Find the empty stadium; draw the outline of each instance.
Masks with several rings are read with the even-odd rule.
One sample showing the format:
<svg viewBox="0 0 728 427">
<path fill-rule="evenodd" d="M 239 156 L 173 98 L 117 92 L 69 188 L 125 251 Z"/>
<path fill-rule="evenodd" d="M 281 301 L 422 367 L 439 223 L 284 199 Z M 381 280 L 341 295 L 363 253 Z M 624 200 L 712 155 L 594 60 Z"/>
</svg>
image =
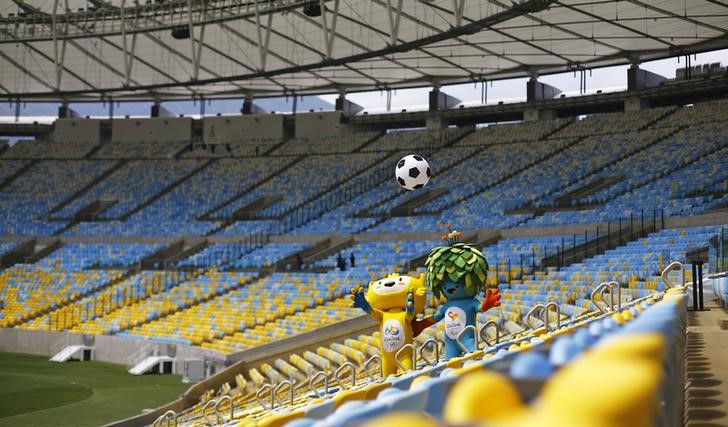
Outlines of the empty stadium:
<svg viewBox="0 0 728 427">
<path fill-rule="evenodd" d="M 728 426 L 728 252 L 728 6 L 718 1 L 380 0 L 14 0 L 0 3 L 0 379 L 0 426 L 327 426 Z"/>
</svg>

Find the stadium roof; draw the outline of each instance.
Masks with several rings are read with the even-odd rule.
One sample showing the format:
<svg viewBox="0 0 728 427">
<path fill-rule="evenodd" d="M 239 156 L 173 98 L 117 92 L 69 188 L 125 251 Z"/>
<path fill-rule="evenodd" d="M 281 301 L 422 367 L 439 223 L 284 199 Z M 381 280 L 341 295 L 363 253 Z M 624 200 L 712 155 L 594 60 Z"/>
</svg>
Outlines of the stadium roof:
<svg viewBox="0 0 728 427">
<path fill-rule="evenodd" d="M 527 76 L 630 63 L 728 47 L 728 7 L 718 0 L 606 1 L 564 0 L 385 0 L 102 0 L 11 0 L 0 5 L 0 98 L 81 99 L 105 97 L 148 99 L 152 98 L 231 97 L 329 93 L 425 86 Z"/>
</svg>

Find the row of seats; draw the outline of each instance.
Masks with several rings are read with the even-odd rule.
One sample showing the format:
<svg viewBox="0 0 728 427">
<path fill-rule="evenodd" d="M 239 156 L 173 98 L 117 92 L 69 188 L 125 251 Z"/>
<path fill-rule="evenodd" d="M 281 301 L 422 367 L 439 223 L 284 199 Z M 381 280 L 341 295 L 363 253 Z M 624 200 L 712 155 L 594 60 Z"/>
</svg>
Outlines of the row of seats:
<svg viewBox="0 0 728 427">
<path fill-rule="evenodd" d="M 174 285 L 164 292 L 155 294 L 150 297 L 122 307 L 105 315 L 77 325 L 71 329 L 71 332 L 93 334 L 114 334 L 165 316 L 235 288 L 243 285 L 254 278 L 254 274 L 246 274 L 236 275 L 236 280 L 228 280 L 227 274 L 211 270 L 201 275 Z"/>
<path fill-rule="evenodd" d="M 193 160 L 135 160 L 127 162 L 119 169 L 59 211 L 53 215 L 59 217 L 70 218 L 79 211 L 97 200 L 116 200 L 113 205 L 100 214 L 100 218 L 118 218 L 169 186 L 201 165 L 201 161 Z"/>
<path fill-rule="evenodd" d="M 7 235 L 47 235 L 63 226 L 63 223 L 51 223 L 39 221 L 41 217 L 47 214 L 57 205 L 65 200 L 82 187 L 96 180 L 100 175 L 113 166 L 114 162 L 102 161 L 58 160 L 44 160 L 35 164 L 0 191 L 0 216 L 4 219 L 0 224 L 0 234 Z"/>
<path fill-rule="evenodd" d="M 298 313 L 315 309 L 334 299 L 339 298 L 355 285 L 361 283 L 364 272 L 344 276 L 335 272 L 324 274 L 300 273 L 276 273 L 245 285 L 195 306 L 181 310 L 168 316 L 142 325 L 127 332 L 127 335 L 141 337 L 154 340 L 161 338 L 174 339 L 181 343 L 199 345 L 226 353 L 241 350 L 250 346 L 250 341 L 240 341 L 240 337 L 250 336 L 248 330 L 270 330 L 274 322 L 287 316 L 298 316 Z M 236 283 L 241 281 L 244 273 L 221 272 L 221 279 Z M 294 329 L 287 328 L 282 331 L 291 330 L 288 334 L 275 333 L 277 337 L 292 335 L 300 332 L 300 328 Z M 320 318 L 319 322 L 333 323 L 335 318 L 328 315 Z M 299 327 L 306 326 L 299 323 Z"/>
<path fill-rule="evenodd" d="M 36 263 L 36 265 L 52 268 L 61 268 L 68 271 L 78 271 L 91 268 L 123 268 L 139 263 L 142 259 L 159 251 L 164 248 L 165 244 L 115 243 L 67 243 L 52 253 Z"/>
<path fill-rule="evenodd" d="M 15 174 L 30 163 L 29 161 L 25 160 L 0 160 L 0 184 Z"/>
<path fill-rule="evenodd" d="M 620 182 L 582 199 L 579 203 L 599 203 L 598 207 L 582 211 L 569 211 L 549 212 L 530 221 L 525 225 L 537 227 L 553 225 L 611 221 L 645 212 L 650 216 L 655 209 L 668 216 L 697 214 L 724 201 L 725 195 L 716 198 L 711 195 L 693 196 L 693 193 L 713 183 L 723 182 L 727 175 L 723 166 L 728 158 L 728 148 L 725 141 L 726 133 L 712 125 L 683 131 L 656 145 L 608 168 L 595 175 L 590 181 L 619 173 L 624 177 Z M 584 185 L 587 181 L 582 181 L 564 189 L 564 193 Z M 547 200 L 541 204 L 550 204 Z M 643 167 L 649 163 L 649 168 Z"/>
<path fill-rule="evenodd" d="M 507 123 L 490 125 L 483 127 L 468 135 L 464 138 L 456 142 L 455 146 L 461 146 L 474 145 L 480 147 L 484 147 L 499 144 L 503 144 L 519 142 L 535 142 L 543 139 L 549 136 L 562 127 L 571 122 L 571 119 L 555 119 L 553 120 L 542 120 L 530 122 Z"/>
<path fill-rule="evenodd" d="M 428 131 L 392 131 L 365 146 L 361 151 L 374 152 L 379 152 L 396 149 L 400 150 L 404 149 L 417 152 L 422 155 L 426 155 L 421 150 L 430 150 L 449 145 L 454 141 L 466 134 L 468 130 L 461 128 L 447 128 L 447 129 Z"/>
<path fill-rule="evenodd" d="M 129 141 L 115 141 L 101 145 L 100 149 L 93 153 L 93 158 L 114 159 L 170 159 L 187 147 L 190 141 L 145 141 L 131 140 Z"/>
<path fill-rule="evenodd" d="M 300 155 L 311 154 L 350 153 L 361 147 L 373 139 L 378 136 L 378 132 L 359 132 L 342 136 L 330 136 L 311 138 L 294 138 L 272 151 L 271 155 Z"/>
<path fill-rule="evenodd" d="M 91 152 L 98 144 L 90 142 L 62 142 L 35 140 L 20 140 L 2 154 L 2 159 L 79 159 L 83 158 Z"/>
<path fill-rule="evenodd" d="M 262 156 L 276 146 L 282 142 L 277 139 L 245 139 L 226 143 L 221 143 L 212 141 L 208 144 L 203 144 L 197 143 L 188 147 L 187 150 L 183 151 L 180 157 L 185 158 L 217 158 L 240 157 Z"/>
<path fill-rule="evenodd" d="M 0 272 L 0 300 L 5 304 L 0 313 L 0 327 L 12 326 L 48 310 L 108 285 L 123 276 L 123 271 L 95 270 L 70 271 L 63 269 L 58 265 L 48 265 L 18 264 Z"/>
<path fill-rule="evenodd" d="M 281 197 L 281 200 L 257 213 L 257 217 L 272 217 L 277 216 L 292 208 L 300 205 L 347 178 L 375 163 L 382 156 L 372 153 L 352 153 L 354 154 L 316 155 L 308 156 L 283 171 L 230 204 L 215 212 L 216 217 L 229 217 L 236 211 L 265 196 Z"/>
<path fill-rule="evenodd" d="M 142 271 L 103 289 L 51 311 L 46 315 L 41 316 L 19 326 L 24 329 L 43 330 L 68 330 L 81 323 L 87 322 L 123 307 L 133 304 L 155 294 L 168 291 L 172 287 L 193 277 L 193 273 L 160 271 Z"/>
</svg>

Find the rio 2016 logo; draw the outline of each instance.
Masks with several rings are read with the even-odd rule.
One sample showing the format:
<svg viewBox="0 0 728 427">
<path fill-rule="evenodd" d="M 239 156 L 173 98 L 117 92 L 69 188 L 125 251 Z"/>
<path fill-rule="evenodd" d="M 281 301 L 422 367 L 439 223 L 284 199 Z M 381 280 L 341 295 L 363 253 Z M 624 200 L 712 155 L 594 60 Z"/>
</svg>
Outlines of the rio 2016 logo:
<svg viewBox="0 0 728 427">
<path fill-rule="evenodd" d="M 400 331 L 398 328 L 393 325 L 390 324 L 385 330 L 385 334 L 393 336 L 395 336 L 399 335 Z"/>
<path fill-rule="evenodd" d="M 382 327 L 382 335 L 381 340 L 382 346 L 382 350 L 390 353 L 395 352 L 403 346 L 405 337 L 404 336 L 404 330 L 402 325 L 398 320 L 390 319 L 385 322 Z"/>
<path fill-rule="evenodd" d="M 458 335 L 462 332 L 466 324 L 466 314 L 461 308 L 457 307 L 451 307 L 446 311 L 445 322 L 445 332 L 447 336 L 451 339 L 456 339 Z"/>
</svg>

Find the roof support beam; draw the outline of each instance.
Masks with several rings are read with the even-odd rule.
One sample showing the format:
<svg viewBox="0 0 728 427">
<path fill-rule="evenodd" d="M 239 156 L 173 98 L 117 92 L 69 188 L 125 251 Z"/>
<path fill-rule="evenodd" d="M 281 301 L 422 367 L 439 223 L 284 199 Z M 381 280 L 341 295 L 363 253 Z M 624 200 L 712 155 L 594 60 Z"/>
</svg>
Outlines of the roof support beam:
<svg viewBox="0 0 728 427">
<path fill-rule="evenodd" d="M 399 30 L 401 17 L 402 13 L 402 6 L 403 0 L 398 0 L 397 6 L 393 8 L 392 4 L 392 0 L 387 0 L 387 8 L 390 31 L 391 40 L 389 44 L 393 46 L 397 44 Z"/>
<path fill-rule="evenodd" d="M 200 63 L 200 59 L 204 42 L 204 38 L 206 25 L 203 23 L 201 26 L 199 40 L 197 40 L 197 48 L 195 45 L 195 28 L 192 13 L 192 0 L 188 0 L 188 26 L 190 35 L 191 49 L 191 54 L 193 69 L 193 75 L 192 80 L 197 80 L 199 76 Z M 202 8 L 202 14 L 205 15 L 205 4 L 203 1 Z"/>
<path fill-rule="evenodd" d="M 464 9 L 465 0 L 453 0 L 453 11 L 455 19 L 455 22 L 457 26 L 461 26 L 462 24 L 463 19 Z"/>
<path fill-rule="evenodd" d="M 61 90 L 61 83 L 63 74 L 66 48 L 66 39 L 58 41 L 58 30 L 57 17 L 59 4 L 60 0 L 54 0 L 54 3 L 52 17 L 53 51 L 54 55 L 55 75 L 55 82 L 57 90 Z M 68 24 L 66 24 L 65 26 L 67 31 Z M 67 1 L 66 2 L 66 6 L 68 6 Z"/>
<path fill-rule="evenodd" d="M 269 49 L 270 36 L 272 28 L 272 21 L 273 15 L 268 13 L 267 17 L 268 19 L 265 28 L 265 35 L 264 37 L 260 19 L 259 2 L 255 1 L 255 22 L 257 31 L 258 45 L 260 57 L 260 66 L 259 71 L 264 71 L 266 67 L 266 62 Z"/>
<path fill-rule="evenodd" d="M 321 15 L 323 24 L 322 26 L 326 49 L 327 59 L 332 58 L 333 45 L 336 37 L 336 26 L 339 13 L 339 6 L 340 0 L 334 0 L 334 7 L 332 20 L 330 29 L 327 23 L 327 16 L 325 4 L 325 0 L 320 0 Z"/>
<path fill-rule="evenodd" d="M 126 0 L 122 0 L 121 7 L 121 25 L 124 61 L 124 73 L 125 83 L 127 86 L 131 84 L 131 75 L 133 63 L 135 56 L 135 52 L 137 37 L 137 32 L 133 33 L 131 37 L 131 43 L 130 50 L 127 42 L 126 23 L 125 4 Z M 135 18 L 135 20 L 139 18 Z"/>
</svg>

